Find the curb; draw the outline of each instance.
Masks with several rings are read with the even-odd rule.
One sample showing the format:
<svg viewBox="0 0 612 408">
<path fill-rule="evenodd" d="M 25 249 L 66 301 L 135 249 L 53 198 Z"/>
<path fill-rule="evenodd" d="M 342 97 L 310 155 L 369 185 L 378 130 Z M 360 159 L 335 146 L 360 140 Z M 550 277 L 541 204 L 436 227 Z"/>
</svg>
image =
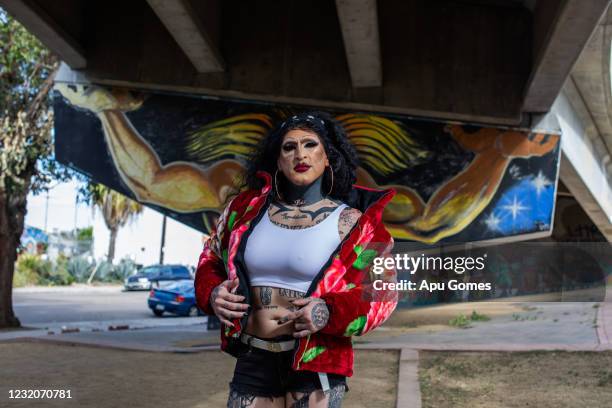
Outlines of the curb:
<svg viewBox="0 0 612 408">
<path fill-rule="evenodd" d="M 602 303 L 599 308 L 597 312 L 597 319 L 596 317 L 597 324 L 597 328 L 596 330 L 599 344 L 609 344 L 610 340 L 607 335 L 607 331 L 605 327 L 604 310 L 604 304 Z"/>
<path fill-rule="evenodd" d="M 416 350 L 402 348 L 400 354 L 397 393 L 397 408 L 421 408 L 421 400 L 420 385 L 418 375 L 419 352 Z"/>
<path fill-rule="evenodd" d="M 28 343 L 51 344 L 66 346 L 80 346 L 94 348 L 115 350 L 139 352 L 181 353 L 195 353 L 210 350 L 219 350 L 219 345 L 212 345 L 186 348 L 178 347 L 171 347 L 139 345 L 130 345 L 109 341 L 79 339 L 78 341 L 71 339 L 55 337 L 56 338 L 42 337 L 21 337 L 17 338 L 5 340 L 0 343 Z"/>
<path fill-rule="evenodd" d="M 86 332 L 101 332 L 125 330 L 133 330 L 162 328 L 172 326 L 179 326 L 184 327 L 195 326 L 199 326 L 207 324 L 207 317 L 200 317 L 184 322 L 167 320 L 168 323 L 160 324 L 160 321 L 156 321 L 145 319 L 122 320 L 94 321 L 70 322 L 64 322 L 52 324 L 42 324 L 34 326 L 36 329 L 43 330 L 49 335 L 73 333 Z M 3 335 L 0 335 L 1 340 Z"/>
<path fill-rule="evenodd" d="M 603 347 L 612 346 L 612 302 L 602 302 L 598 308 L 597 317 L 597 333 L 599 345 Z"/>
<path fill-rule="evenodd" d="M 354 345 L 354 349 L 391 349 L 395 350 L 410 347 L 411 350 L 426 351 L 470 352 L 517 352 L 540 351 L 580 351 L 593 352 L 608 351 L 612 350 L 612 344 L 593 344 L 595 343 L 570 345 L 566 344 L 492 344 L 489 345 L 449 344 L 434 345 L 430 344 L 412 344 L 408 345 L 401 343 L 377 343 L 369 343 L 367 344 Z"/>
<path fill-rule="evenodd" d="M 96 286 L 80 284 L 75 285 L 59 286 L 32 286 L 13 288 L 13 293 L 20 294 L 45 293 L 73 293 L 77 292 L 84 293 L 119 293 L 123 291 L 124 287 L 123 285 L 104 285 Z"/>
</svg>

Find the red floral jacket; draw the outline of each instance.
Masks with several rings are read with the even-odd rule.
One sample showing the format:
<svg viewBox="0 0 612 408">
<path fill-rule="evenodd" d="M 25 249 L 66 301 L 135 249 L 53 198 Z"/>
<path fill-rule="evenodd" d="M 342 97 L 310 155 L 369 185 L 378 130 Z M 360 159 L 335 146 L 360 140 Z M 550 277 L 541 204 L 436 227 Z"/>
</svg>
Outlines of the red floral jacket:
<svg viewBox="0 0 612 408">
<path fill-rule="evenodd" d="M 381 324 L 388 318 L 397 305 L 397 293 L 393 291 L 378 291 L 373 289 L 369 268 L 373 258 L 389 253 L 393 245 L 393 239 L 383 226 L 382 219 L 383 209 L 395 194 L 393 190 L 374 190 L 354 185 L 346 204 L 363 212 L 361 217 L 313 281 L 306 295 L 324 299 L 330 311 L 328 323 L 322 330 L 299 340 L 299 344 L 294 353 L 293 369 L 339 374 L 351 377 L 353 370 L 352 336 L 365 334 Z M 245 191 L 236 196 L 226 208 L 200 255 L 195 281 L 196 303 L 208 315 L 214 314 L 209 302 L 212 290 L 225 280 L 239 277 L 238 293 L 246 297 L 246 302 L 250 303 L 249 283 L 243 258 L 247 237 L 251 229 L 264 214 L 271 197 L 271 176 L 267 173 L 259 171 L 258 176 L 266 181 L 263 189 Z M 245 317 L 233 320 L 235 327 L 221 326 L 221 349 L 235 356 L 239 355 L 247 346 L 240 342 L 240 334 L 247 321 Z M 376 279 L 395 281 L 395 271 L 387 270 Z"/>
</svg>

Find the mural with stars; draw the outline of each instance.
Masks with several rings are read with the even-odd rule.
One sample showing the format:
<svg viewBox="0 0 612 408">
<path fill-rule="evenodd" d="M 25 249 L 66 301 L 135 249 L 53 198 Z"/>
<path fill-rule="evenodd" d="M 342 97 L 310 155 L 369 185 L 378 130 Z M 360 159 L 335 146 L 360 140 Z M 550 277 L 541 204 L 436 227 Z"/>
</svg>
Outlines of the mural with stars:
<svg viewBox="0 0 612 408">
<path fill-rule="evenodd" d="M 390 233 L 399 241 L 413 241 L 428 245 L 447 242 L 468 242 L 508 238 L 520 240 L 550 234 L 558 173 L 560 135 L 516 129 L 486 127 L 419 119 L 405 116 L 335 109 L 327 110 L 345 130 L 358 155 L 357 184 L 375 188 L 394 188 L 397 194 L 384 211 L 383 219 Z M 100 182 L 205 233 L 209 231 L 233 191 L 253 150 L 266 134 L 289 116 L 312 107 L 190 95 L 151 93 L 76 84 L 57 84 L 54 102 L 55 118 L 56 154 L 59 161 L 85 173 Z"/>
</svg>

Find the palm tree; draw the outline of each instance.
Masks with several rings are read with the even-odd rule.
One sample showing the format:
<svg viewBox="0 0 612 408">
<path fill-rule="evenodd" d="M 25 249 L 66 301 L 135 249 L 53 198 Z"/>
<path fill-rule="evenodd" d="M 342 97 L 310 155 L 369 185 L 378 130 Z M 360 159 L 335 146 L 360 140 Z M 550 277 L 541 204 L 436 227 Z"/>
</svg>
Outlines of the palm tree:
<svg viewBox="0 0 612 408">
<path fill-rule="evenodd" d="M 91 203 L 101 211 L 106 225 L 110 232 L 110 239 L 107 257 L 107 262 L 112 263 L 114 257 L 116 241 L 118 230 L 128 222 L 134 220 L 143 210 L 143 206 L 137 202 L 103 185 L 91 183 L 88 187 L 91 199 Z"/>
</svg>

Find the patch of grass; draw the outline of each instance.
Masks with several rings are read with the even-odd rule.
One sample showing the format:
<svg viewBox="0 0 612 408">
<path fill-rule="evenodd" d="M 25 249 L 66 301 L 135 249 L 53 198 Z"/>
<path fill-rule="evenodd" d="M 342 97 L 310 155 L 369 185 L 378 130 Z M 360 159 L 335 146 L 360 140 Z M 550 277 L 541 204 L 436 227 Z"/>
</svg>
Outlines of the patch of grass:
<svg viewBox="0 0 612 408">
<path fill-rule="evenodd" d="M 461 328 L 468 328 L 470 324 L 470 320 L 467 316 L 463 314 L 459 314 L 459 315 L 449 320 L 448 324 L 451 326 Z"/>
<path fill-rule="evenodd" d="M 535 407 L 546 408 L 607 407 L 612 399 L 612 372 L 609 368 L 612 364 L 612 352 L 564 352 L 556 351 L 544 352 L 540 351 L 515 353 L 457 352 L 423 352 L 419 352 L 419 378 L 421 382 L 423 408 L 470 408 L 474 407 L 503 408 Z"/>
<path fill-rule="evenodd" d="M 473 310 L 471 315 L 470 316 L 470 320 L 473 321 L 489 321 L 490 319 L 491 318 L 483 314 L 480 314 L 474 310 Z"/>
<path fill-rule="evenodd" d="M 451 326 L 461 328 L 469 328 L 471 322 L 482 321 L 489 321 L 490 317 L 479 313 L 473 310 L 471 314 L 468 316 L 464 314 L 460 314 L 453 318 L 449 320 L 448 324 Z"/>
<path fill-rule="evenodd" d="M 609 371 L 605 372 L 601 372 L 600 375 L 599 382 L 598 380 L 597 384 L 599 387 L 612 386 L 612 371 Z"/>
</svg>

